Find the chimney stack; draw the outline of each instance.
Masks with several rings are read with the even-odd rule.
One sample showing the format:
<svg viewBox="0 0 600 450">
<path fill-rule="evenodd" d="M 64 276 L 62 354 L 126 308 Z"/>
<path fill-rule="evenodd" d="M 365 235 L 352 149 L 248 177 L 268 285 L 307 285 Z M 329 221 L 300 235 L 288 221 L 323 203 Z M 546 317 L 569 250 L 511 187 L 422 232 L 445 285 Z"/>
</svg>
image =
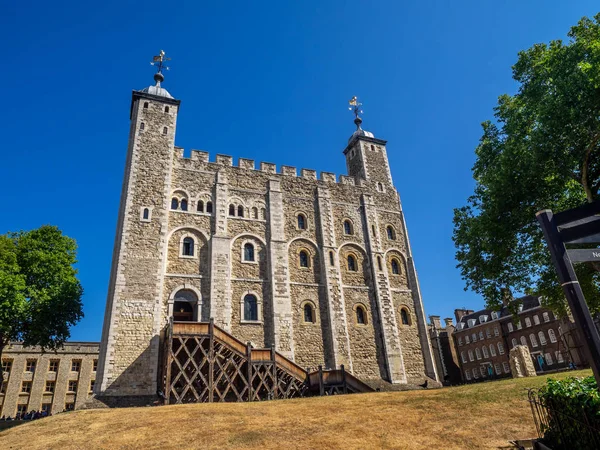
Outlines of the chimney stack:
<svg viewBox="0 0 600 450">
<path fill-rule="evenodd" d="M 445 325 L 446 329 L 447 328 L 451 326 L 453 326 L 453 319 L 451 318 L 446 318 L 444 319 Z"/>
<path fill-rule="evenodd" d="M 455 309 L 454 313 L 455 315 L 456 321 L 457 323 L 461 321 L 462 317 L 473 313 L 475 311 L 466 309 L 462 308 L 464 309 Z"/>
<path fill-rule="evenodd" d="M 434 316 L 432 315 L 428 317 L 430 317 L 430 321 L 433 326 L 437 329 L 441 329 L 441 327 L 440 316 Z"/>
</svg>

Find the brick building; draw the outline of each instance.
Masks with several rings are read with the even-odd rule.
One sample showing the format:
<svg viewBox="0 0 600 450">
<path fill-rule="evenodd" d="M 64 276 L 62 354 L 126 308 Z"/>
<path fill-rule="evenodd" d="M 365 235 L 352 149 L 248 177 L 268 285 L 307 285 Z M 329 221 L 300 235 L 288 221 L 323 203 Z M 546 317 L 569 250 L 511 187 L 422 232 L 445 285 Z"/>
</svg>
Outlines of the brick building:
<svg viewBox="0 0 600 450">
<path fill-rule="evenodd" d="M 44 410 L 53 413 L 79 408 L 87 401 L 94 388 L 100 343 L 86 342 L 70 342 L 55 352 L 51 351 L 43 352 L 37 347 L 25 347 L 17 343 L 11 343 L 4 350 L 2 357 L 3 382 L 0 391 L 0 416 L 13 417 L 17 414 L 35 410 L 40 411 Z"/>
<path fill-rule="evenodd" d="M 129 144 L 100 354 L 98 396 L 137 397 L 144 401 L 156 395 L 162 333 L 169 319 L 205 322 L 212 318 L 214 323 L 243 342 L 274 349 L 303 367 L 336 368 L 343 364 L 348 371 L 362 379 L 402 384 L 423 382 L 427 378 L 438 379 L 428 338 L 424 310 L 400 199 L 393 183 L 387 156 L 386 142 L 361 128 L 361 118 L 355 117 L 356 128 L 343 151 L 349 173 L 345 177 L 323 172 L 317 177 L 315 170 L 283 166 L 277 171 L 275 164 L 240 158 L 236 166 L 231 156 L 219 155 L 211 162 L 208 153 L 192 150 L 189 158 L 175 144 L 175 134 L 180 105 L 160 84 L 165 78 L 158 72 L 155 85 L 132 94 Z"/>
<path fill-rule="evenodd" d="M 570 336 L 563 336 L 563 327 L 570 322 L 558 320 L 550 310 L 542 307 L 538 297 L 528 296 L 515 300 L 519 304 L 517 317 L 513 317 L 505 305 L 499 312 L 486 309 L 478 311 L 459 309 L 455 310 L 457 325 L 453 335 L 455 347 L 460 364 L 463 381 L 479 381 L 489 378 L 497 378 L 511 376 L 509 357 L 509 350 L 517 345 L 525 345 L 529 348 L 537 373 L 550 371 L 566 367 L 572 360 L 579 365 L 584 362 L 578 345 L 569 345 Z"/>
</svg>

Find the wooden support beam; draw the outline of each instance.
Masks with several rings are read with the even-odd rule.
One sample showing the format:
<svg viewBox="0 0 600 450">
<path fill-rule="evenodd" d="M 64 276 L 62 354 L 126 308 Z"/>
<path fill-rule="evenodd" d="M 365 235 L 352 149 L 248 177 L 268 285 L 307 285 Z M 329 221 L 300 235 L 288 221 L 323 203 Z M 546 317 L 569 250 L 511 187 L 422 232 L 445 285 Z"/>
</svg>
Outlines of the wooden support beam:
<svg viewBox="0 0 600 450">
<path fill-rule="evenodd" d="M 323 370 L 322 365 L 319 365 L 318 367 L 319 383 L 319 394 L 320 396 L 324 396 L 325 392 L 324 386 L 323 375 Z"/>
<path fill-rule="evenodd" d="M 252 377 L 252 347 L 250 342 L 247 342 L 246 347 L 246 355 L 247 373 L 248 395 L 248 402 L 253 401 Z"/>
<path fill-rule="evenodd" d="M 277 373 L 277 369 L 276 354 L 274 346 L 272 346 L 271 349 L 272 372 L 273 390 L 273 399 L 276 399 L 278 396 L 278 388 Z"/>
<path fill-rule="evenodd" d="M 172 387 L 171 384 L 171 371 L 172 361 L 173 353 L 172 355 L 173 332 L 173 318 L 171 317 L 168 324 L 167 331 L 168 335 L 167 340 L 166 365 L 165 393 L 166 398 L 165 403 L 167 406 L 170 402 L 171 392 Z"/>
<path fill-rule="evenodd" d="M 209 326 L 209 361 L 208 384 L 208 402 L 214 402 L 214 362 L 215 358 L 214 341 L 214 319 L 210 317 Z"/>
</svg>

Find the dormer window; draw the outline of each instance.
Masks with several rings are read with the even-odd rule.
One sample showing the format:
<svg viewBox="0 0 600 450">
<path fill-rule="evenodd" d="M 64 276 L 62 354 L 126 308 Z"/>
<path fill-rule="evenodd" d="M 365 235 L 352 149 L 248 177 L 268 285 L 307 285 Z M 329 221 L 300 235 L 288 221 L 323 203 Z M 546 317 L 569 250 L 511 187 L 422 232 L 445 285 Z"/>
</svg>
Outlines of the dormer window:
<svg viewBox="0 0 600 450">
<path fill-rule="evenodd" d="M 491 316 L 492 320 L 494 320 L 498 318 L 498 312 L 494 311 L 492 313 L 491 311 Z"/>
<path fill-rule="evenodd" d="M 476 319 L 469 319 L 468 321 L 468 325 L 469 327 L 473 327 L 475 325 L 476 321 Z"/>
<path fill-rule="evenodd" d="M 480 316 L 479 317 L 479 321 L 480 323 L 484 323 L 488 321 L 487 320 L 488 316 L 486 315 L 482 315 Z"/>
</svg>

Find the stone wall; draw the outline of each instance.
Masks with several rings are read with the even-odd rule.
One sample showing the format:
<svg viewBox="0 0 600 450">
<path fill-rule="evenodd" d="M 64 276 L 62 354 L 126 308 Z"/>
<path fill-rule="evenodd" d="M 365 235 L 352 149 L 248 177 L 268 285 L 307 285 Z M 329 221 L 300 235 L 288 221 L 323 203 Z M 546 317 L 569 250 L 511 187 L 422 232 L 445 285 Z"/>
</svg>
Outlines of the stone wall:
<svg viewBox="0 0 600 450">
<path fill-rule="evenodd" d="M 18 343 L 12 343 L 3 350 L 2 362 L 10 365 L 10 371 L 3 373 L 5 384 L 0 395 L 0 416 L 10 416 L 14 418 L 19 404 L 27 411 L 39 411 L 43 408 L 54 414 L 70 408 L 78 409 L 90 398 L 96 378 L 96 372 L 95 367 L 98 360 L 99 343 L 71 342 L 55 352 L 51 351 L 42 352 L 39 347 L 25 347 Z M 58 371 L 51 370 L 50 361 L 58 361 Z M 27 361 L 35 362 L 35 367 L 33 371 L 28 371 Z M 23 382 L 31 384 L 29 392 L 23 392 Z M 78 367 L 73 366 L 74 361 L 79 363 Z M 69 386 L 70 382 L 77 384 Z"/>
</svg>

